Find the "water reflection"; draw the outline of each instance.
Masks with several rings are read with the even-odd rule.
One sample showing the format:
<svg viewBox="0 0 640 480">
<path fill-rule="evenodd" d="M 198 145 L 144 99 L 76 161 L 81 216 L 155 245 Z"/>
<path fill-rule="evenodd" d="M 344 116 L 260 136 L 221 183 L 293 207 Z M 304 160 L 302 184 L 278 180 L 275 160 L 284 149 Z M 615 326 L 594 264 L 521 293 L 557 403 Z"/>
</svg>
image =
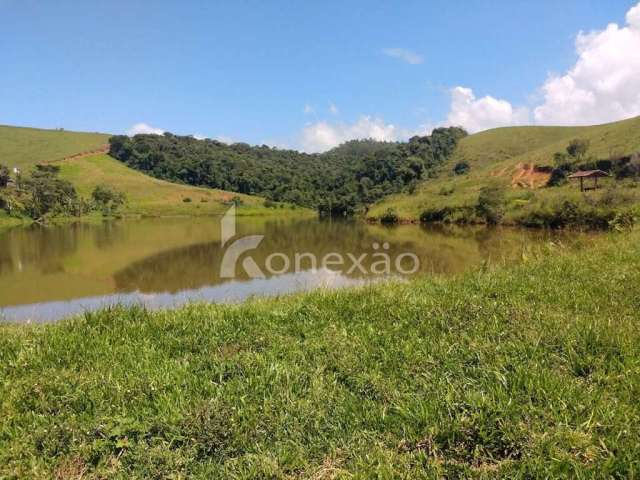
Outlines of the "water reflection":
<svg viewBox="0 0 640 480">
<path fill-rule="evenodd" d="M 151 219 L 104 222 L 99 224 L 80 224 L 46 228 L 38 227 L 15 229 L 0 233 L 0 317 L 11 320 L 53 320 L 114 303 L 140 303 L 156 308 L 178 305 L 187 301 L 237 301 L 252 295 L 270 295 L 325 286 L 342 286 L 358 284 L 380 277 L 370 274 L 374 253 L 389 245 L 385 251 L 393 258 L 405 252 L 415 253 L 420 259 L 419 274 L 453 274 L 484 263 L 504 263 L 519 259 L 525 253 L 543 248 L 551 242 L 572 246 L 591 240 L 587 234 L 563 234 L 558 232 L 473 228 L 428 228 L 411 225 L 390 228 L 351 221 L 292 220 L 261 218 L 240 218 L 237 227 L 238 236 L 265 235 L 258 248 L 246 253 L 260 266 L 264 266 L 270 254 L 278 252 L 293 260 L 278 276 L 265 271 L 265 279 L 250 279 L 240 266 L 233 281 L 220 276 L 220 265 L 223 255 L 219 218 L 203 219 Z M 349 254 L 362 259 L 362 267 L 348 272 L 342 267 L 312 271 L 310 262 L 302 262 L 305 271 L 294 273 L 296 253 L 309 253 L 320 259 L 330 253 Z"/>
</svg>

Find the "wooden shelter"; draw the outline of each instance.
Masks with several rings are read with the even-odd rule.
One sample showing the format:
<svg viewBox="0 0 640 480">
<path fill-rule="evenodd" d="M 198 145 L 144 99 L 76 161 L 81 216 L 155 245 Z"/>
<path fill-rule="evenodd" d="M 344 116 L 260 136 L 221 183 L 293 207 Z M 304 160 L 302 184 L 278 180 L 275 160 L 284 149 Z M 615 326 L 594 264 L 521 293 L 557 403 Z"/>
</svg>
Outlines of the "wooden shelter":
<svg viewBox="0 0 640 480">
<path fill-rule="evenodd" d="M 589 190 L 594 190 L 598 188 L 598 178 L 604 177 L 608 177 L 609 174 L 601 170 L 589 170 L 585 171 L 579 171 L 573 174 L 568 176 L 569 179 L 580 179 L 580 188 L 582 192 Z M 594 180 L 593 187 L 584 187 L 584 179 L 587 179 L 590 178 Z"/>
</svg>

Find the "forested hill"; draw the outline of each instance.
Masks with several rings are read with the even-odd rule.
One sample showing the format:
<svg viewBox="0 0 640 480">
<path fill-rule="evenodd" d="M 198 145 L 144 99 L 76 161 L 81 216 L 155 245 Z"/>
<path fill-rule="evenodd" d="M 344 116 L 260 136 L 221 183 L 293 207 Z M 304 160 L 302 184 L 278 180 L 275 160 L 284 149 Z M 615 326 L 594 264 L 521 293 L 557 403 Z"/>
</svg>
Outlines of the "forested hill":
<svg viewBox="0 0 640 480">
<path fill-rule="evenodd" d="M 322 154 L 307 154 L 291 150 L 282 150 L 266 146 L 252 146 L 242 143 L 226 144 L 210 139 L 199 140 L 189 136 L 179 136 L 168 133 L 161 135 L 114 136 L 110 140 L 110 155 L 132 167 L 162 179 L 198 186 L 204 186 L 261 196 L 274 201 L 289 202 L 316 209 L 325 214 L 351 214 L 391 193 L 411 192 L 420 180 L 435 173 L 436 169 L 453 153 L 459 139 L 466 136 L 466 131 L 456 127 L 435 129 L 430 136 L 416 136 L 405 142 L 378 142 L 371 140 L 353 140 Z"/>
</svg>

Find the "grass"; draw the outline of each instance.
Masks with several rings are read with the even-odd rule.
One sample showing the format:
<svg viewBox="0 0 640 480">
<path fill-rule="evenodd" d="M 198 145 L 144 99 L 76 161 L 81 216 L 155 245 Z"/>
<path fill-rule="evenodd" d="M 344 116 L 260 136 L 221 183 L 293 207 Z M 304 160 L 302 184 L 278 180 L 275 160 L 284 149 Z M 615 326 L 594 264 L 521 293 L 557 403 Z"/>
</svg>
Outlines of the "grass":
<svg viewBox="0 0 640 480">
<path fill-rule="evenodd" d="M 4 229 L 23 224 L 23 220 L 9 216 L 4 210 L 0 210 L 0 233 Z"/>
<path fill-rule="evenodd" d="M 76 154 L 97 149 L 107 144 L 110 134 L 65 131 L 6 126 L 0 126 L 0 164 L 5 164 L 11 168 L 17 167 L 26 172 L 39 163 L 57 160 Z"/>
<path fill-rule="evenodd" d="M 269 209 L 264 207 L 262 198 L 219 190 L 180 185 L 153 178 L 134 170 L 105 154 L 73 159 L 69 159 L 55 163 L 61 167 L 61 177 L 72 182 L 81 196 L 89 197 L 95 186 L 101 183 L 110 185 L 125 193 L 127 197 L 127 204 L 122 212 L 126 214 L 134 214 L 154 216 L 193 215 L 208 215 L 224 213 L 229 207 L 229 202 L 234 198 L 239 198 L 242 203 L 236 212 L 241 215 L 284 213 L 300 213 L 306 209 Z"/>
<path fill-rule="evenodd" d="M 553 153 L 565 150 L 571 139 L 582 138 L 590 141 L 589 153 L 599 158 L 608 158 L 612 155 L 626 155 L 640 150 L 640 116 L 632 119 L 603 125 L 584 127 L 511 127 L 494 129 L 472 135 L 462 139 L 452 158 L 446 163 L 437 179 L 430 179 L 422 183 L 413 194 L 402 194 L 390 196 L 373 206 L 369 212 L 370 217 L 380 217 L 389 209 L 393 209 L 400 218 L 407 220 L 418 220 L 423 210 L 444 207 L 455 208 L 472 206 L 476 203 L 480 189 L 491 183 L 502 184 L 508 191 L 507 200 L 515 207 L 522 204 L 519 200 L 533 191 L 540 201 L 552 201 L 559 197 L 583 197 L 575 184 L 554 188 L 538 188 L 534 190 L 511 186 L 512 178 L 522 165 L 553 166 Z M 453 175 L 453 166 L 462 161 L 468 162 L 471 168 L 467 175 Z M 640 193 L 633 192 L 632 204 L 640 204 Z"/>
<path fill-rule="evenodd" d="M 551 245 L 545 257 L 506 269 L 477 271 L 460 277 L 378 285 L 361 289 L 315 293 L 229 306 L 195 305 L 177 311 L 149 312 L 138 309 L 112 309 L 46 326 L 3 326 L 0 335 L 0 477 L 59 478 L 449 478 L 639 477 L 640 469 L 640 331 L 637 326 L 640 292 L 640 232 L 606 237 L 593 249 L 568 254 Z"/>
<path fill-rule="evenodd" d="M 155 179 L 129 168 L 105 154 L 86 155 L 70 158 L 75 155 L 96 150 L 107 144 L 110 135 L 106 134 L 0 126 L 0 164 L 19 167 L 25 173 L 39 163 L 50 163 L 61 166 L 61 176 L 72 182 L 80 194 L 88 198 L 95 186 L 102 183 L 110 185 L 126 194 L 128 201 L 122 213 L 126 215 L 171 216 L 196 216 L 221 214 L 228 209 L 229 201 L 236 196 L 243 202 L 236 212 L 240 215 L 310 215 L 311 211 L 301 208 L 291 209 L 288 205 L 281 209 L 265 208 L 263 198 L 218 190 L 180 185 Z M 7 228 L 20 222 L 3 214 L 0 218 L 0 225 Z"/>
</svg>

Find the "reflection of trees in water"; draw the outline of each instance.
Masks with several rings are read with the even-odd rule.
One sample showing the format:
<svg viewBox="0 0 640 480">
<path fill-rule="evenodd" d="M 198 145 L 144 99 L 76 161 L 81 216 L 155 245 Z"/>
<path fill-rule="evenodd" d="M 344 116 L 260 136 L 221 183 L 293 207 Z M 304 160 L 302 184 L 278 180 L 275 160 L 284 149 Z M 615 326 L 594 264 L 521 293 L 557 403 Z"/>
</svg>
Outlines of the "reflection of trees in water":
<svg viewBox="0 0 640 480">
<path fill-rule="evenodd" d="M 163 220 L 128 222 L 103 222 L 99 224 L 77 224 L 54 227 L 35 227 L 10 230 L 0 235 L 0 276 L 29 269 L 42 274 L 61 272 L 71 256 L 85 268 L 87 263 L 102 265 L 105 259 L 117 253 L 119 262 L 126 262 L 127 252 L 132 251 L 131 259 L 168 246 L 197 242 L 191 246 L 167 249 L 130 264 L 116 273 L 114 280 L 118 291 L 173 292 L 219 284 L 227 280 L 220 278 L 220 265 L 224 252 L 219 243 L 220 229 L 217 219 L 197 223 L 184 221 L 176 223 Z M 411 225 L 392 226 L 368 225 L 358 221 L 269 219 L 238 219 L 237 237 L 260 233 L 265 237 L 258 249 L 246 253 L 240 260 L 237 271 L 239 281 L 247 278 L 240 264 L 249 254 L 266 275 L 270 274 L 264 268 L 268 255 L 280 252 L 290 259 L 289 272 L 294 271 L 296 254 L 313 253 L 321 266 L 321 259 L 330 253 L 341 253 L 345 259 L 345 266 L 332 268 L 345 272 L 352 264 L 345 254 L 350 253 L 357 257 L 366 253 L 362 266 L 370 272 L 374 252 L 385 252 L 394 260 L 400 254 L 408 252 L 416 254 L 421 260 L 421 273 L 432 274 L 458 273 L 485 260 L 493 262 L 521 258 L 523 249 L 529 249 L 555 238 L 577 237 L 574 233 L 567 235 L 547 232 L 516 229 L 494 229 L 467 227 L 426 227 Z M 373 250 L 373 243 L 390 245 L 388 250 Z M 358 268 L 347 275 L 353 279 L 364 275 Z M 311 262 L 306 258 L 301 262 L 302 269 L 311 269 Z M 274 267 L 281 267 L 281 260 L 275 260 Z M 408 269 L 411 263 L 402 266 Z"/>
<path fill-rule="evenodd" d="M 12 229 L 0 236 L 0 274 L 6 274 L 28 268 L 36 268 L 44 274 L 56 273 L 64 270 L 64 259 L 77 250 L 80 236 L 92 227 L 86 225 L 76 224 L 62 226 L 46 227 L 35 225 L 25 228 L 18 228 Z"/>
<path fill-rule="evenodd" d="M 244 256 L 251 256 L 268 278 L 269 272 L 264 268 L 268 257 L 274 253 L 282 253 L 291 260 L 287 272 L 294 272 L 296 254 L 313 253 L 317 259 L 316 267 L 321 267 L 322 258 L 331 253 L 341 253 L 345 259 L 345 266 L 333 268 L 345 272 L 353 264 L 347 257 L 348 252 L 358 257 L 364 253 L 368 254 L 361 265 L 370 273 L 372 263 L 379 259 L 372 255 L 377 252 L 385 252 L 394 260 L 398 255 L 408 252 L 416 254 L 421 259 L 421 272 L 435 274 L 460 272 L 487 259 L 499 262 L 509 256 L 518 258 L 523 244 L 536 243 L 541 235 L 519 230 L 509 231 L 481 229 L 422 228 L 414 226 L 407 226 L 394 228 L 372 227 L 356 222 L 335 222 L 310 220 L 295 222 L 266 222 L 258 232 L 266 236 L 257 249 L 246 253 L 238 262 L 236 280 L 246 280 L 247 276 L 240 265 Z M 178 248 L 163 252 L 134 263 L 115 274 L 114 278 L 118 291 L 175 292 L 181 290 L 219 284 L 227 280 L 220 278 L 220 266 L 224 252 L 218 241 Z M 389 250 L 374 249 L 372 244 L 389 242 Z M 300 262 L 303 270 L 310 270 L 311 262 L 306 258 Z M 358 268 L 347 275 L 354 278 L 365 276 Z M 279 269 L 283 264 L 279 258 L 273 265 Z M 239 230 L 244 234 L 258 233 L 250 230 Z M 404 262 L 403 268 L 408 268 L 412 265 Z"/>
<path fill-rule="evenodd" d="M 131 292 L 137 290 L 145 292 L 174 292 L 185 289 L 192 289 L 221 282 L 219 276 L 219 265 L 222 257 L 222 253 L 219 242 L 207 243 L 174 249 L 154 255 L 140 261 L 135 262 L 114 274 L 114 279 L 117 291 L 122 292 Z"/>
<path fill-rule="evenodd" d="M 120 222 L 116 221 L 106 221 L 94 226 L 91 230 L 94 240 L 95 245 L 99 248 L 105 248 L 114 245 L 115 243 L 124 241 L 126 238 L 127 227 Z"/>
</svg>

